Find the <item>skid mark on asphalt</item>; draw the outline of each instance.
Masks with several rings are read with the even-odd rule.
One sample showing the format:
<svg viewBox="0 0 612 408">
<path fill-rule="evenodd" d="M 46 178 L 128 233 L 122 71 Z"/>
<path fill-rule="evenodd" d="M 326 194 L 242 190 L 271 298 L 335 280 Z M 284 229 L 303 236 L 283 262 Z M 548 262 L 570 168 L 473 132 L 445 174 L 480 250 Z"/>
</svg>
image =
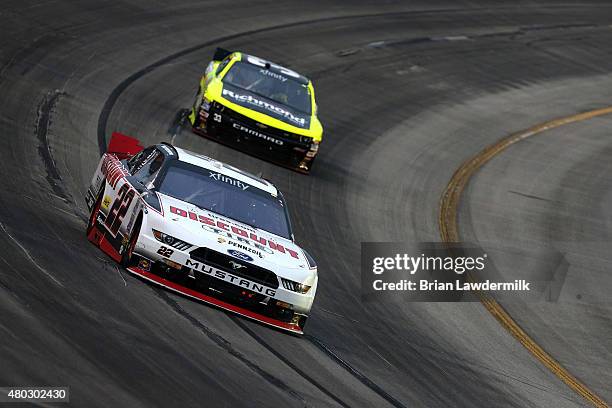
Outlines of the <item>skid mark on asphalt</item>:
<svg viewBox="0 0 612 408">
<path fill-rule="evenodd" d="M 221 348 L 229 354 L 247 366 L 253 371 L 258 374 L 266 381 L 302 404 L 308 406 L 307 402 L 303 396 L 279 378 L 268 372 L 249 359 L 243 354 L 234 348 L 230 342 L 202 323 L 186 311 L 162 289 L 153 287 L 152 289 L 158 297 L 174 310 L 178 314 L 185 319 L 206 336 Z"/>
<path fill-rule="evenodd" d="M 321 307 L 320 310 L 324 312 L 346 320 L 350 321 L 354 323 L 360 323 L 359 321 L 354 319 L 350 317 L 345 316 L 341 314 L 331 311 Z"/>
<path fill-rule="evenodd" d="M 231 319 L 244 331 L 251 337 L 294 371 L 303 378 L 340 405 L 347 408 L 350 406 L 335 395 L 321 384 L 298 367 L 288 359 L 273 348 L 253 331 L 239 318 L 232 316 Z"/>
<path fill-rule="evenodd" d="M 549 202 L 553 202 L 555 201 L 545 198 L 534 195 L 523 193 L 516 191 L 512 190 L 508 190 L 509 193 L 521 196 L 527 198 L 533 199 L 541 201 Z"/>
<path fill-rule="evenodd" d="M 321 341 L 315 337 L 308 335 L 304 335 L 304 338 L 313 344 L 338 364 L 344 368 L 350 374 L 371 390 L 391 404 L 393 406 L 397 408 L 407 408 L 403 404 L 385 391 L 379 386 L 351 365 L 340 357 Z"/>
<path fill-rule="evenodd" d="M 56 89 L 47 93 L 38 104 L 35 128 L 35 132 L 39 142 L 38 151 L 46 170 L 46 179 L 53 191 L 51 195 L 63 201 L 71 207 L 74 215 L 83 220 L 88 219 L 80 211 L 74 202 L 74 200 L 70 193 L 66 191 L 63 185 L 63 181 L 52 154 L 48 139 L 48 135 L 52 122 L 52 113 L 58 102 L 60 97 L 66 95 L 66 93 Z"/>
<path fill-rule="evenodd" d="M 52 188 L 55 195 L 70 203 L 70 197 L 61 184 L 62 180 L 50 150 L 47 136 L 51 122 L 51 113 L 61 95 L 65 94 L 58 90 L 47 93 L 39 103 L 37 108 L 36 129 L 36 134 L 39 141 L 38 151 L 43 161 L 47 175 L 47 180 Z"/>
</svg>

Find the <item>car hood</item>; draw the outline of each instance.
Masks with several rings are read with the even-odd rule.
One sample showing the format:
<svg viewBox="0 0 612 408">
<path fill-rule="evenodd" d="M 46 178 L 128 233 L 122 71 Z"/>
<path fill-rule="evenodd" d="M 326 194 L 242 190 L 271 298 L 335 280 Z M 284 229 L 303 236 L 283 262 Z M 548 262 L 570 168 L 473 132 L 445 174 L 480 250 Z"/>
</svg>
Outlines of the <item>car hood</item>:
<svg viewBox="0 0 612 408">
<path fill-rule="evenodd" d="M 262 96 L 234 86 L 224 83 L 221 92 L 221 97 L 235 104 L 247 109 L 255 111 L 281 121 L 289 125 L 297 127 L 301 129 L 310 129 L 310 115 L 298 111 L 286 105 L 269 99 Z"/>
<path fill-rule="evenodd" d="M 158 193 L 162 206 L 164 219 L 162 232 L 166 233 L 197 247 L 206 247 L 218 252 L 223 253 L 272 271 L 281 276 L 300 282 L 305 282 L 315 274 L 314 269 L 311 269 L 303 250 L 291 241 L 210 211 L 201 209 L 190 203 L 162 194 Z"/>
</svg>

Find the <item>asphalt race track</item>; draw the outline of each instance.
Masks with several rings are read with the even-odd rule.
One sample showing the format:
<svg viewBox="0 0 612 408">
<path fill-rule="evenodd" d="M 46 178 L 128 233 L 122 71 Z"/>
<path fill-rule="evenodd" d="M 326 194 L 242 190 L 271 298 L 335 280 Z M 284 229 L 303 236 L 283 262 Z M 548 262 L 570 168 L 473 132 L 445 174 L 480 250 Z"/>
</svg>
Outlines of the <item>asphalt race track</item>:
<svg viewBox="0 0 612 408">
<path fill-rule="evenodd" d="M 503 137 L 547 120 L 612 105 L 612 3 L 606 2 L 495 1 L 376 3 L 317 0 L 309 2 L 177 2 L 130 0 L 30 1 L 5 0 L 0 17 L 0 385 L 70 385 L 72 406 L 204 407 L 572 407 L 588 405 L 509 334 L 480 303 L 361 303 L 359 266 L 361 241 L 439 241 L 439 199 L 455 170 L 464 161 Z M 112 131 L 127 133 L 148 144 L 166 140 L 270 178 L 283 191 L 291 209 L 296 238 L 318 260 L 320 283 L 313 312 L 302 338 L 290 336 L 164 291 L 132 277 L 85 240 L 87 214 L 83 194 Z M 559 254 L 566 265 L 556 298 L 549 302 L 511 302 L 503 306 L 536 342 L 600 398 L 612 404 L 612 249 L 612 114 L 561 127 L 511 146 L 477 173 L 464 193 L 458 213 L 461 237 L 497 252 L 501 271 L 532 267 L 551 253 Z M 247 51 L 293 68 L 313 79 L 325 132 L 321 150 L 311 176 L 300 175 L 198 137 L 179 121 L 181 110 L 192 104 L 199 77 L 217 45 Z"/>
</svg>

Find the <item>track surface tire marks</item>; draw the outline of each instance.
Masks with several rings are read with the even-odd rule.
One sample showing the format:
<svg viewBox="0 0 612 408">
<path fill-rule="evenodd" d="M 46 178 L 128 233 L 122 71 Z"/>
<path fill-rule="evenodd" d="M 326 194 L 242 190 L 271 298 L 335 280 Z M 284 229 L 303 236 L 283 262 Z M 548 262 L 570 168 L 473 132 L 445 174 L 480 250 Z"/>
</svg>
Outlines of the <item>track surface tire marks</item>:
<svg viewBox="0 0 612 408">
<path fill-rule="evenodd" d="M 514 342 L 479 305 L 390 305 L 360 304 L 358 266 L 360 240 L 436 240 L 436 203 L 454 167 L 506 132 L 548 118 L 550 100 L 561 102 L 562 96 L 528 91 L 571 76 L 576 82 L 568 88 L 577 98 L 560 109 L 575 110 L 609 97 L 601 88 L 581 89 L 593 76 L 609 70 L 610 10 L 604 3 L 584 7 L 530 3 L 511 7 L 498 4 L 426 4 L 373 6 L 356 2 L 351 7 L 326 0 L 298 6 L 290 3 L 238 3 L 218 9 L 214 21 L 201 22 L 211 11 L 210 5 L 106 1 L 63 5 L 18 3 L 6 5 L 2 20 L 0 72 L 2 146 L 0 168 L 3 172 L 0 217 L 3 226 L 0 280 L 3 342 L 1 383 L 71 385 L 74 405 L 193 406 L 205 402 L 211 406 L 399 406 L 528 406 L 577 406 L 585 404 Z M 327 137 L 313 174 L 306 178 L 199 138 L 184 130 L 176 134 L 176 143 L 269 176 L 287 194 L 300 242 L 318 256 L 323 282 L 307 332 L 315 341 L 293 338 L 152 288 L 118 270 L 83 239 L 85 208 L 81 198 L 98 158 L 98 127 L 101 115 L 106 115 L 106 131 L 116 130 L 137 136 L 147 143 L 170 139 L 177 111 L 189 105 L 202 69 L 214 46 L 201 46 L 214 38 L 228 38 L 223 44 L 271 57 L 314 78 Z M 105 113 L 104 106 L 118 85 L 137 72 L 181 50 L 194 50 L 154 67 L 128 85 Z M 584 380 L 607 397 L 604 382 L 591 381 L 587 363 L 595 358 L 586 347 L 587 357 L 567 356 Z M 533 96 L 533 110 L 513 114 L 514 104 L 495 110 L 509 92 Z M 543 337 L 550 352 L 563 351 L 561 329 Z M 537 335 L 554 309 L 538 311 L 538 319 L 524 322 Z M 275 25 L 287 27 L 240 35 Z M 477 102 L 490 93 L 489 105 Z M 523 308 L 520 316 L 529 316 L 533 309 Z M 329 351 L 349 365 L 347 370 Z M 602 339 L 608 332 L 598 324 Z"/>
</svg>

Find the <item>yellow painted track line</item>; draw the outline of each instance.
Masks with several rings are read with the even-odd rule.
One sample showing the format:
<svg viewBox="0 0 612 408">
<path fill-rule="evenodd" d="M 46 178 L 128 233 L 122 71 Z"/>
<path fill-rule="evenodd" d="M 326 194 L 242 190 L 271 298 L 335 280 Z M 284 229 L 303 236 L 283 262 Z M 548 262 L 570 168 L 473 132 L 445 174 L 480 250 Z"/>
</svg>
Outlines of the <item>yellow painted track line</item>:
<svg viewBox="0 0 612 408">
<path fill-rule="evenodd" d="M 515 143 L 548 130 L 569 124 L 586 120 L 603 115 L 612 114 L 612 106 L 604 108 L 555 119 L 512 134 L 487 147 L 471 158 L 466 161 L 456 170 L 448 184 L 440 200 L 439 217 L 439 225 L 441 238 L 445 242 L 459 242 L 460 238 L 457 221 L 458 211 L 461 195 L 473 175 L 484 165 L 494 157 Z M 554 374 L 580 395 L 596 407 L 611 408 L 608 404 L 574 376 L 532 339 L 492 296 L 478 291 L 479 300 L 491 314 L 508 331 L 530 352 Z"/>
</svg>

